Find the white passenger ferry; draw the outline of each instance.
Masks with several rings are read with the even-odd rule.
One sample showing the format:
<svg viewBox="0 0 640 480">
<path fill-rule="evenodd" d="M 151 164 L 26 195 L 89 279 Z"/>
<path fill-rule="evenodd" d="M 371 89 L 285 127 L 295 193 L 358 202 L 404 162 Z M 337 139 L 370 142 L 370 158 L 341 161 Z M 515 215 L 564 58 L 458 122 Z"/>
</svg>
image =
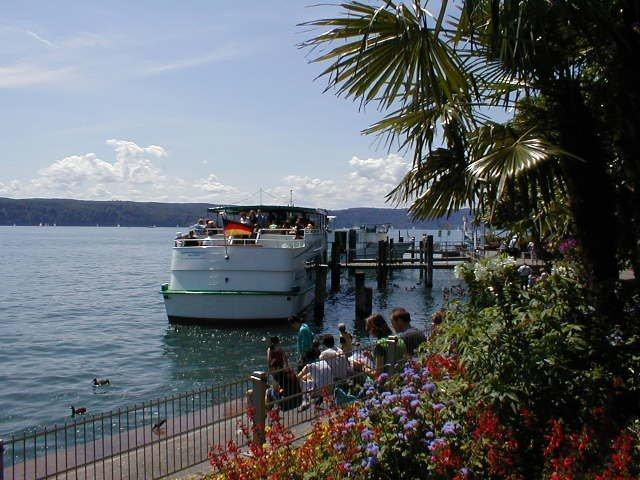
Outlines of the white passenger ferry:
<svg viewBox="0 0 640 480">
<path fill-rule="evenodd" d="M 309 266 L 324 258 L 327 242 L 327 216 L 324 210 L 289 206 L 237 205 L 222 205 L 208 209 L 215 227 L 210 223 L 204 235 L 189 235 L 175 240 L 172 257 L 170 283 L 162 285 L 162 292 L 169 321 L 175 323 L 202 323 L 243 325 L 252 323 L 258 325 L 268 321 L 280 320 L 301 312 L 314 301 L 314 272 Z"/>
</svg>

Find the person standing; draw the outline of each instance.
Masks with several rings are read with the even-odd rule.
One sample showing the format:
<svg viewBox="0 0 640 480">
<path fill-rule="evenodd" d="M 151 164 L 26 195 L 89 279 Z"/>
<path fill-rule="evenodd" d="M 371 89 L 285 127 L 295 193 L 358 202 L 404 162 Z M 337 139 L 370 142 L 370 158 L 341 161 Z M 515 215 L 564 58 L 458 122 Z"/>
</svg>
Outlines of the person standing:
<svg viewBox="0 0 640 480">
<path fill-rule="evenodd" d="M 412 355 L 418 346 L 422 343 L 426 341 L 426 337 L 424 333 L 411 325 L 411 317 L 409 312 L 403 308 L 396 308 L 392 310 L 390 319 L 393 328 L 397 336 L 405 341 L 407 355 Z"/>
<path fill-rule="evenodd" d="M 301 320 L 297 315 L 292 315 L 288 320 L 293 329 L 297 332 L 297 351 L 300 370 L 304 365 L 304 360 L 306 352 L 311 349 L 313 343 L 314 337 L 313 333 L 308 325 Z"/>
<path fill-rule="evenodd" d="M 348 332 L 344 323 L 339 323 L 338 328 L 340 335 L 340 340 L 341 348 L 345 354 L 349 354 L 353 348 L 353 336 Z"/>
</svg>

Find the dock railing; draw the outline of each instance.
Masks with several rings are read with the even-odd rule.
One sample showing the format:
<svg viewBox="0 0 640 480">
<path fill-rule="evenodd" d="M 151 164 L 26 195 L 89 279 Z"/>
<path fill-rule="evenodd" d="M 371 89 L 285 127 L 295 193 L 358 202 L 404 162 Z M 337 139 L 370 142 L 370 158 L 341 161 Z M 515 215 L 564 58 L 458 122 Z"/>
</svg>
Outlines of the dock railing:
<svg viewBox="0 0 640 480">
<path fill-rule="evenodd" d="M 226 444 L 230 439 L 243 446 L 243 438 L 237 434 L 237 423 L 247 412 L 246 392 L 251 388 L 251 381 L 247 379 L 163 398 L 96 415 L 76 415 L 64 424 L 11 435 L 0 442 L 0 450 L 4 450 L 0 462 L 0 480 L 19 480 L 52 478 L 61 479 L 155 479 L 167 476 L 206 461 L 210 446 L 218 444 Z"/>
<path fill-rule="evenodd" d="M 351 351 L 326 360 L 331 368 L 330 377 L 318 379 L 315 366 L 307 367 L 310 375 L 299 380 L 297 358 L 284 368 L 253 372 L 247 379 L 175 395 L 96 415 L 79 414 L 60 425 L 14 434 L 0 441 L 0 480 L 50 479 L 155 479 L 164 478 L 208 461 L 209 451 L 215 447 L 225 448 L 231 441 L 239 447 L 246 447 L 250 441 L 262 441 L 270 410 L 279 409 L 282 424 L 300 438 L 310 431 L 310 422 L 324 414 L 328 407 L 356 401 L 367 376 L 375 376 L 376 359 L 372 345 L 362 345 Z M 389 336 L 382 368 L 387 372 L 395 371 L 405 360 L 396 354 L 396 340 Z M 248 424 L 253 424 L 253 438 L 247 438 L 246 433 Z"/>
</svg>

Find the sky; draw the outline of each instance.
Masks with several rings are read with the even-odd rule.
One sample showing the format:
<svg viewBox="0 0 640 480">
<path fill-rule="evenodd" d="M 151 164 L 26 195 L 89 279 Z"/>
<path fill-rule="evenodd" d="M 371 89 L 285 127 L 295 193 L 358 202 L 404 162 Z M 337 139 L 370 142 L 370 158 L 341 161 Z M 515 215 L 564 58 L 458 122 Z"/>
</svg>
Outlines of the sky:
<svg viewBox="0 0 640 480">
<path fill-rule="evenodd" d="M 0 196 L 15 198 L 41 197 L 104 200 L 233 203 L 256 201 L 255 192 L 262 188 L 264 203 L 286 203 L 292 188 L 295 204 L 327 208 L 385 205 L 384 195 L 406 174 L 410 163 L 397 152 L 390 151 L 359 131 L 382 116 L 373 108 L 359 112 L 358 105 L 325 91 L 326 80 L 316 79 L 322 65 L 310 63 L 309 52 L 296 46 L 314 33 L 298 23 L 338 12 L 335 7 L 310 7 L 312 0 L 218 1 L 23 1 L 2 0 L 0 10 Z"/>
</svg>

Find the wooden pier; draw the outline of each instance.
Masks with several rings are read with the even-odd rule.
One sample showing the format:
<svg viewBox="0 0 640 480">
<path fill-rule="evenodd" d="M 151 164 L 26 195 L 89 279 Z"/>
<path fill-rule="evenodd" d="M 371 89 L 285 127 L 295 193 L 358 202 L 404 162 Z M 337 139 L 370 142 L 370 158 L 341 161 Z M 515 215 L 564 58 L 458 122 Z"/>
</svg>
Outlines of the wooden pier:
<svg viewBox="0 0 640 480">
<path fill-rule="evenodd" d="M 315 269 L 316 281 L 316 301 L 314 305 L 315 318 L 323 318 L 327 276 L 330 271 L 330 291 L 335 293 L 340 290 L 341 273 L 345 270 L 355 274 L 355 318 L 362 319 L 372 312 L 372 289 L 365 286 L 364 270 L 376 270 L 377 289 L 386 289 L 391 272 L 395 270 L 418 270 L 421 281 L 425 288 L 433 288 L 433 270 L 442 269 L 453 269 L 456 265 L 473 260 L 473 254 L 467 250 L 464 244 L 434 244 L 433 236 L 425 236 L 416 244 L 398 254 L 397 243 L 395 250 L 393 239 L 378 241 L 376 258 L 356 258 L 355 236 L 345 231 L 335 233 L 335 240 L 331 247 L 331 254 L 328 264 L 319 264 L 309 267 Z"/>
</svg>

